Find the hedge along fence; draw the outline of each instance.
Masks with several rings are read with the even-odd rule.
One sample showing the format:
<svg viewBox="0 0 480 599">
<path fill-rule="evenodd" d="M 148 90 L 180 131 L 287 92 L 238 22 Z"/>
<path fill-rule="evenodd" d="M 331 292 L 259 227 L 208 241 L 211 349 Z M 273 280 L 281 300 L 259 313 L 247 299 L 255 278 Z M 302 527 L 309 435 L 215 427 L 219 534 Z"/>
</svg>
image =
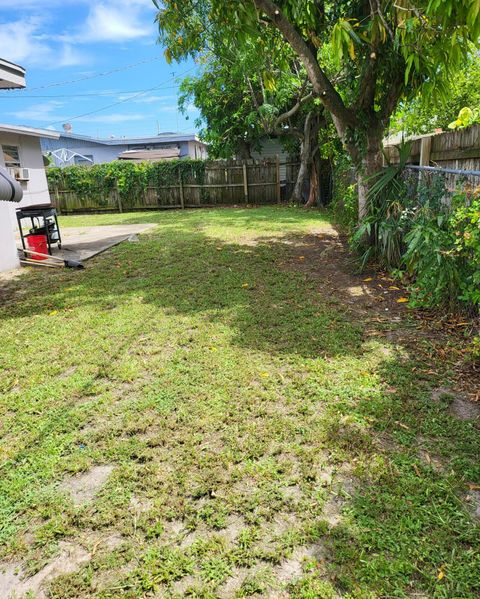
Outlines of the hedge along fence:
<svg viewBox="0 0 480 599">
<path fill-rule="evenodd" d="M 269 204 L 280 202 L 282 197 L 281 185 L 291 188 L 298 169 L 297 163 L 287 163 L 289 176 L 292 180 L 280 182 L 280 163 L 278 159 L 274 161 L 216 161 L 180 160 L 149 163 L 120 161 L 90 166 L 73 166 L 62 168 L 49 168 L 47 174 L 52 201 L 60 212 L 66 213 L 83 212 L 136 210 L 242 204 Z"/>
</svg>

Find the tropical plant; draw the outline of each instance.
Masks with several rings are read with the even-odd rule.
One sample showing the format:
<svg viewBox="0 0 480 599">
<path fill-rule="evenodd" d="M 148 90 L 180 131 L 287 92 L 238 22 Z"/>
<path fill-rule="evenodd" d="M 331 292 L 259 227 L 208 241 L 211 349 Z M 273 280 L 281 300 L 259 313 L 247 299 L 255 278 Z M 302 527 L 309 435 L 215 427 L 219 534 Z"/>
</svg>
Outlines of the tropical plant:
<svg viewBox="0 0 480 599">
<path fill-rule="evenodd" d="M 413 213 L 412 190 L 404 178 L 404 170 L 411 151 L 411 143 L 403 143 L 398 147 L 399 157 L 399 163 L 390 163 L 379 173 L 372 176 L 368 198 L 368 215 L 358 226 L 352 238 L 352 246 L 361 256 L 360 261 L 362 269 L 369 260 L 374 259 L 383 266 L 390 268 L 399 268 L 402 263 L 402 257 L 404 250 L 404 237 L 410 225 L 410 221 Z"/>
<path fill-rule="evenodd" d="M 465 277 L 465 264 L 460 260 L 455 248 L 455 237 L 449 225 L 449 216 L 445 213 L 439 213 L 428 206 L 424 206 L 418 213 L 410 231 L 405 237 L 407 249 L 403 257 L 408 272 L 414 283 L 412 287 L 411 305 L 433 307 L 447 305 L 451 308 L 458 304 L 462 281 Z"/>
</svg>

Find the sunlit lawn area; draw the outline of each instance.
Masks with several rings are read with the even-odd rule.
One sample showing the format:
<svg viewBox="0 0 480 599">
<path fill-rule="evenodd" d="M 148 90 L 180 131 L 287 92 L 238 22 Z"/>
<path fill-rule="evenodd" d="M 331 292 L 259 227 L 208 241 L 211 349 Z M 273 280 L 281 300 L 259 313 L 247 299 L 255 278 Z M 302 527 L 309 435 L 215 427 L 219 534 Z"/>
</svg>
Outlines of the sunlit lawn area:
<svg viewBox="0 0 480 599">
<path fill-rule="evenodd" d="M 62 217 L 61 226 L 150 222 L 159 224 L 136 243 L 124 243 L 88 262 L 85 271 L 34 270 L 2 285 L 0 293 L 1 377 L 0 531 L 4 565 L 19 563 L 26 581 L 69 547 L 71 571 L 58 569 L 59 576 L 44 579 L 50 597 L 321 597 L 413 597 L 472 598 L 480 596 L 480 526 L 474 514 L 480 478 L 478 423 L 453 417 L 449 405 L 453 397 L 432 390 L 453 385 L 453 358 L 438 351 L 438 340 L 423 335 L 415 346 L 402 344 L 388 330 L 414 326 L 404 305 L 401 322 L 360 318 L 353 305 L 345 301 L 345 290 L 333 291 L 297 265 L 332 260 L 332 252 L 312 249 L 302 257 L 303 235 L 332 233 L 326 214 L 275 207 L 249 210 L 229 209 Z"/>
</svg>

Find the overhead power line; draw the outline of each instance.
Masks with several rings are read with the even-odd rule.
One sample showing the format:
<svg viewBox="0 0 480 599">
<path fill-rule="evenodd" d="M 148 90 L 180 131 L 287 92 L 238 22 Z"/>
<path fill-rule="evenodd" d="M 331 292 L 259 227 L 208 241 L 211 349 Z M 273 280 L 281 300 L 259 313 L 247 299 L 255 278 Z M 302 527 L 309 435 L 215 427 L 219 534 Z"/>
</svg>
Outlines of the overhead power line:
<svg viewBox="0 0 480 599">
<path fill-rule="evenodd" d="M 68 85 L 92 79 L 106 76 L 134 68 L 141 65 L 164 59 L 164 56 L 158 56 L 146 59 L 107 71 L 85 76 L 81 78 L 59 82 L 55 82 L 32 88 L 24 88 L 26 92 L 40 90 L 59 86 Z M 23 90 L 15 90 L 19 92 Z"/>
<path fill-rule="evenodd" d="M 137 93 L 145 90 L 127 90 L 125 91 L 101 91 L 97 93 L 73 94 L 40 95 L 12 94 L 1 94 L 0 99 L 12 100 L 13 98 L 22 100 L 35 99 L 40 99 L 38 98 L 46 99 L 69 98 L 116 96 L 124 94 Z M 179 89 L 180 85 L 176 85 L 172 86 L 165 86 L 160 89 Z"/>
<path fill-rule="evenodd" d="M 131 101 L 139 97 L 147 94 L 160 88 L 168 82 L 172 80 L 172 78 L 169 79 L 149 89 L 143 90 L 136 94 L 127 98 L 94 110 L 81 114 L 63 119 L 59 121 L 52 122 L 45 126 L 48 127 L 70 121 L 89 116 L 108 109 Z M 182 76 L 190 72 L 196 68 L 195 66 L 185 71 L 178 76 Z"/>
</svg>

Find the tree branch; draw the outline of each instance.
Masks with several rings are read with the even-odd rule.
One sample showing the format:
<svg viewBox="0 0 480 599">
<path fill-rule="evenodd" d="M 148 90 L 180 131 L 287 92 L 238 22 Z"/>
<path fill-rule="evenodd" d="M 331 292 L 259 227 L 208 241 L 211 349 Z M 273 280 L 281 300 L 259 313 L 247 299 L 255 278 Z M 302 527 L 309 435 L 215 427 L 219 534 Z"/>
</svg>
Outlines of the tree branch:
<svg viewBox="0 0 480 599">
<path fill-rule="evenodd" d="M 398 70 L 394 75 L 383 100 L 382 104 L 382 108 L 380 113 L 380 117 L 384 125 L 394 111 L 401 96 L 404 90 L 405 85 L 404 78 L 404 68 Z"/>
<path fill-rule="evenodd" d="M 377 65 L 376 56 L 372 56 L 367 59 L 366 69 L 360 83 L 356 105 L 361 109 L 370 113 L 372 112 L 374 107 L 377 78 Z"/>
<path fill-rule="evenodd" d="M 343 128 L 349 125 L 354 126 L 356 121 L 355 113 L 346 107 L 341 97 L 319 65 L 317 60 L 305 41 L 293 25 L 283 14 L 275 3 L 270 0 L 253 0 L 258 11 L 265 13 L 279 30 L 297 54 L 302 62 L 305 68 L 313 87 L 314 94 L 319 97 L 325 106 L 339 121 L 343 122 Z"/>
<path fill-rule="evenodd" d="M 273 127 L 277 128 L 280 124 L 294 116 L 300 108 L 306 101 L 310 100 L 313 96 L 313 92 L 311 92 L 299 100 L 297 102 L 291 109 L 278 116 Z"/>
</svg>

